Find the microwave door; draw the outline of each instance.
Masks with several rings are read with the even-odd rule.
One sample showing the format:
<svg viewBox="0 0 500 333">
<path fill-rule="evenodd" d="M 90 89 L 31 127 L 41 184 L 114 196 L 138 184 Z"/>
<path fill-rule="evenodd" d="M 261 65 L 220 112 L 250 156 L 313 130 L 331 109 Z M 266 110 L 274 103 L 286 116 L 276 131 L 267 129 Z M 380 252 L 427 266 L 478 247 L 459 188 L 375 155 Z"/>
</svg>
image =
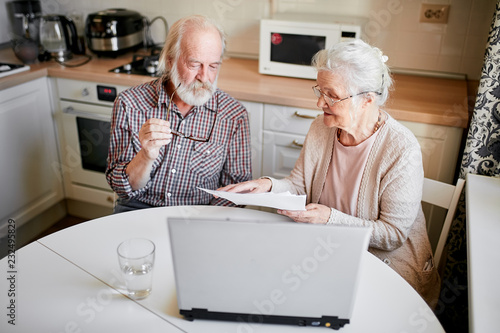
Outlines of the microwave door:
<svg viewBox="0 0 500 333">
<path fill-rule="evenodd" d="M 310 66 L 313 56 L 319 51 L 325 48 L 326 38 L 322 36 L 304 35 L 294 34 L 272 33 L 270 55 L 271 61 L 275 62 L 292 64 L 297 65 Z"/>
<path fill-rule="evenodd" d="M 311 61 L 313 57 L 319 50 L 328 48 L 341 41 L 342 31 L 351 31 L 351 26 L 346 26 L 331 22 L 327 23 L 319 21 L 293 21 L 270 19 L 262 19 L 260 23 L 259 64 L 259 73 L 264 74 L 284 76 L 309 79 L 316 79 L 316 71 L 311 65 Z"/>
</svg>

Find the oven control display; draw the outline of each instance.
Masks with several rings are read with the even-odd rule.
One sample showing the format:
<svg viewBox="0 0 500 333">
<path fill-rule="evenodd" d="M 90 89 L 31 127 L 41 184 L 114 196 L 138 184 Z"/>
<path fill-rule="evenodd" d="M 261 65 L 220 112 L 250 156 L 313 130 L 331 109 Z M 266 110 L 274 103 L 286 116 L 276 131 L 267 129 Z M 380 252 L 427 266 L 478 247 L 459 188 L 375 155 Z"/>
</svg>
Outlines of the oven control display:
<svg viewBox="0 0 500 333">
<path fill-rule="evenodd" d="M 116 88 L 112 87 L 97 85 L 97 94 L 98 100 L 114 102 L 115 99 L 117 95 L 117 91 Z"/>
</svg>

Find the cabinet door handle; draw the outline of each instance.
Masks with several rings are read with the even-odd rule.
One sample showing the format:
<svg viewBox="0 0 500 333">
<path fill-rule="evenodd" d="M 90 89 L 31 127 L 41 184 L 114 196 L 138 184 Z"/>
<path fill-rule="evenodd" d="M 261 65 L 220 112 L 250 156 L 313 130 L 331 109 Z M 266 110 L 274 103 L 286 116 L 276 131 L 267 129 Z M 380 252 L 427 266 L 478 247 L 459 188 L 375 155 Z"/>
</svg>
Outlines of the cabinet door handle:
<svg viewBox="0 0 500 333">
<path fill-rule="evenodd" d="M 295 111 L 294 115 L 301 118 L 310 119 L 314 119 L 318 117 L 319 115 L 319 114 L 316 116 L 308 115 L 299 113 L 298 111 Z"/>
<path fill-rule="evenodd" d="M 303 147 L 303 143 L 299 143 L 297 140 L 293 140 L 292 145 L 298 147 L 302 148 Z"/>
</svg>

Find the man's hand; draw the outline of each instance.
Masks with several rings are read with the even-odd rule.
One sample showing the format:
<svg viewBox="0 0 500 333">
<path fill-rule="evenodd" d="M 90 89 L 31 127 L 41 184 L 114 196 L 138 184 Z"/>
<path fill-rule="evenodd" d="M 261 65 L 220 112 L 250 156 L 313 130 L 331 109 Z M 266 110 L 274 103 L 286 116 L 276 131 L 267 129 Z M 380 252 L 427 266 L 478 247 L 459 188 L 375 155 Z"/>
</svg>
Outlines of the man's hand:
<svg viewBox="0 0 500 333">
<path fill-rule="evenodd" d="M 159 154 L 161 147 L 170 143 L 172 138 L 169 122 L 159 119 L 151 118 L 143 124 L 139 132 L 139 138 L 142 148 L 135 157 L 131 160 L 126 169 L 130 184 L 133 190 L 136 190 L 145 186 L 149 179 L 153 164 Z"/>
<path fill-rule="evenodd" d="M 146 121 L 142 126 L 139 132 L 139 140 L 141 144 L 144 155 L 147 159 L 154 161 L 158 157 L 159 153 L 161 147 L 170 143 L 172 138 L 170 127 L 170 123 L 164 120 L 155 118 L 151 118 Z"/>
</svg>

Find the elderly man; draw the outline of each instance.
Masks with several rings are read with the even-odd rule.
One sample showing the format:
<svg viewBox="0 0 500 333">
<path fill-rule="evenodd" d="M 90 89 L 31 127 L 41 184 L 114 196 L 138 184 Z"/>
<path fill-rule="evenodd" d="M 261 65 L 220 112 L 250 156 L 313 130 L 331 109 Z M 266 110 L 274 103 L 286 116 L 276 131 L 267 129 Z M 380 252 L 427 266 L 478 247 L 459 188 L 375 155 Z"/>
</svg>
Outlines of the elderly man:
<svg viewBox="0 0 500 333">
<path fill-rule="evenodd" d="M 211 204 L 216 205 L 230 205 L 231 203 L 203 192 L 197 187 L 213 189 L 251 179 L 251 154 L 248 115 L 246 109 L 237 101 L 216 87 L 217 80 L 225 46 L 225 38 L 221 29 L 210 20 L 202 16 L 190 16 L 178 21 L 171 27 L 160 57 L 160 69 L 164 75 L 160 78 L 124 91 L 116 98 L 111 124 L 111 135 L 106 174 L 107 181 L 118 196 L 115 212 L 158 206 Z"/>
</svg>

